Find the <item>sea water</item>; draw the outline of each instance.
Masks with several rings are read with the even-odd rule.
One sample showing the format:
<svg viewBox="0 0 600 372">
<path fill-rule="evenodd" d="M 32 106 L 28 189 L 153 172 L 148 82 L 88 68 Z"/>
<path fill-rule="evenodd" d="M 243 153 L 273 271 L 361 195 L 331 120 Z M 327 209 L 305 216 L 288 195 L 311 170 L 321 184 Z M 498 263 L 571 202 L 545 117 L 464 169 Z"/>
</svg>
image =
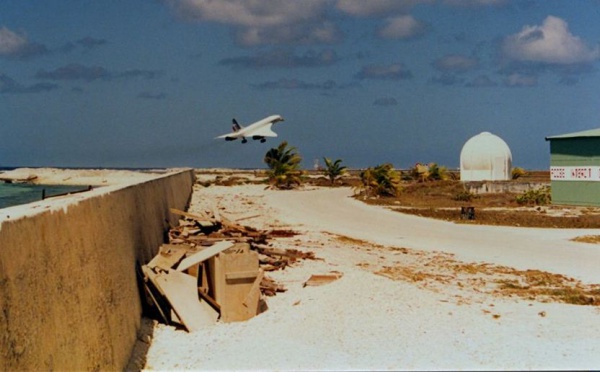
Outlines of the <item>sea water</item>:
<svg viewBox="0 0 600 372">
<path fill-rule="evenodd" d="M 42 200 L 43 192 L 47 198 L 56 195 L 86 189 L 86 186 L 58 185 L 46 185 L 20 184 L 4 183 L 0 182 L 0 209 L 12 206 L 30 203 L 36 201 Z"/>
</svg>

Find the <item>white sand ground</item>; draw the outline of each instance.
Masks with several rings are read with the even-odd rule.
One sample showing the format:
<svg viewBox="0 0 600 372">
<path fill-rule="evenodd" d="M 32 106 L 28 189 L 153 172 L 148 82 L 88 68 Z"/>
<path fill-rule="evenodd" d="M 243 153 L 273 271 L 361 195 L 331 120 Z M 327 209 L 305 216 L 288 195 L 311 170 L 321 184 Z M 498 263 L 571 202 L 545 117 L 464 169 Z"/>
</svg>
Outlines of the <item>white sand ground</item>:
<svg viewBox="0 0 600 372">
<path fill-rule="evenodd" d="M 453 279 L 434 281 L 393 280 L 373 272 L 385 266 L 406 266 L 413 270 L 437 270 L 436 262 L 447 260 L 487 262 L 520 268 L 540 269 L 569 275 L 590 283 L 600 283 L 600 275 L 593 270 L 600 261 L 600 246 L 567 241 L 572 236 L 600 233 L 596 230 L 543 230 L 459 225 L 403 215 L 378 207 L 368 206 L 349 198 L 349 189 L 316 189 L 305 191 L 270 191 L 261 186 L 207 187 L 196 186 L 191 210 L 202 210 L 215 205 L 233 218 L 261 216 L 244 220 L 245 224 L 259 228 L 291 228 L 302 233 L 296 237 L 276 240 L 276 246 L 313 250 L 323 260 L 304 261 L 282 271 L 268 274 L 288 287 L 288 291 L 267 299 L 270 310 L 246 322 L 214 325 L 192 335 L 161 324 L 155 325 L 144 369 L 175 370 L 452 370 L 597 369 L 600 365 L 600 310 L 596 307 L 541 302 L 491 294 L 481 285 L 464 286 Z M 331 271 L 343 272 L 342 278 L 330 284 L 318 287 L 302 287 L 311 274 L 323 274 Z M 412 248 L 405 252 L 397 247 Z M 480 277 L 470 281 L 483 282 Z M 359 239 L 341 238 L 337 235 Z"/>
</svg>

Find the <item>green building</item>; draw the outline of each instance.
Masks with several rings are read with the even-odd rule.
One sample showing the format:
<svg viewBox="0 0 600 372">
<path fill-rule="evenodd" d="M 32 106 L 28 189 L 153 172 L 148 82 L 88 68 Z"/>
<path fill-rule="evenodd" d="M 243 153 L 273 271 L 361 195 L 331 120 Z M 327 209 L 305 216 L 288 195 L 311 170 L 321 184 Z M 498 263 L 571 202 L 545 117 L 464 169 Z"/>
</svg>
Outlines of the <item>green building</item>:
<svg viewBox="0 0 600 372">
<path fill-rule="evenodd" d="M 546 140 L 550 142 L 550 167 L 552 200 L 553 204 L 600 206 L 600 128 L 579 132 L 547 137 Z"/>
</svg>

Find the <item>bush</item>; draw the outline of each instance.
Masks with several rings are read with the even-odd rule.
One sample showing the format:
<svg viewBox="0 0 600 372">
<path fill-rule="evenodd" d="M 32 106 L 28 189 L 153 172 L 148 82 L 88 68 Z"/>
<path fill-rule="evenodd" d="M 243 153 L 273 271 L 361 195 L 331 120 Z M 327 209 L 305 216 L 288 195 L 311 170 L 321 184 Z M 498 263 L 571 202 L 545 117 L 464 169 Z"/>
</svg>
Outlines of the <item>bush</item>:
<svg viewBox="0 0 600 372">
<path fill-rule="evenodd" d="M 523 205 L 548 205 L 551 201 L 551 196 L 550 187 L 541 187 L 543 188 L 529 190 L 525 192 L 521 195 L 517 196 L 516 200 L 518 204 Z"/>
<path fill-rule="evenodd" d="M 523 176 L 527 173 L 523 168 L 519 167 L 516 167 L 511 170 L 512 179 L 515 180 Z"/>
<path fill-rule="evenodd" d="M 361 186 L 359 186 L 359 190 L 364 191 L 365 197 L 376 196 L 397 196 L 400 191 L 400 175 L 389 162 L 375 167 L 374 168 L 370 167 L 360 173 Z"/>
<path fill-rule="evenodd" d="M 458 201 L 464 201 L 468 202 L 472 200 L 478 196 L 466 190 L 464 190 L 458 193 L 453 196 L 453 200 Z"/>
<path fill-rule="evenodd" d="M 419 182 L 427 182 L 432 181 L 445 180 L 450 179 L 449 173 L 446 167 L 440 166 L 436 163 L 433 162 L 426 165 L 418 163 L 412 168 L 409 171 L 410 176 L 415 180 Z"/>
</svg>

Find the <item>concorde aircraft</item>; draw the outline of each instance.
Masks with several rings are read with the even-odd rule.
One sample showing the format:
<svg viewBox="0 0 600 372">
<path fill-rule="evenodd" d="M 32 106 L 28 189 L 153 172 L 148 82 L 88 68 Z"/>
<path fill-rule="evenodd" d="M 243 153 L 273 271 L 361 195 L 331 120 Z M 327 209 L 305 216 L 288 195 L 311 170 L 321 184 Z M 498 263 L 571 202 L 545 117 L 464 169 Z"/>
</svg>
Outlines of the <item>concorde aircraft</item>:
<svg viewBox="0 0 600 372">
<path fill-rule="evenodd" d="M 232 141 L 241 138 L 243 143 L 247 142 L 246 136 L 254 140 L 258 140 L 262 143 L 266 142 L 266 137 L 276 137 L 277 135 L 271 128 L 273 124 L 285 120 L 279 115 L 273 115 L 254 123 L 246 127 L 241 126 L 236 120 L 235 117 L 232 121 L 232 126 L 233 132 L 216 137 L 217 138 L 225 138 L 226 141 Z"/>
</svg>

